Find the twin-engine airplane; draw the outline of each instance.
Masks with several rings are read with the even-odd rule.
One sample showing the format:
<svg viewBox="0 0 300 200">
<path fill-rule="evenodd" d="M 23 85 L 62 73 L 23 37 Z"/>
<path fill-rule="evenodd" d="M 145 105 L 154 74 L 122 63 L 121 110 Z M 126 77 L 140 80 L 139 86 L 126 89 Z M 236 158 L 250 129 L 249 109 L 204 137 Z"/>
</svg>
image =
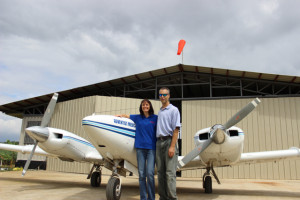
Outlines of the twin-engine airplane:
<svg viewBox="0 0 300 200">
<path fill-rule="evenodd" d="M 130 119 L 117 117 L 108 115 L 94 115 L 85 117 L 82 121 L 83 128 L 91 143 L 82 138 L 64 130 L 46 127 L 49 122 L 55 106 L 58 94 L 54 94 L 44 115 L 41 126 L 28 128 L 24 131 L 31 137 L 34 138 L 36 142 L 33 148 L 31 147 L 27 152 L 31 150 L 31 155 L 24 168 L 23 175 L 26 171 L 32 157 L 33 153 L 52 156 L 69 161 L 90 162 L 94 164 L 88 177 L 91 177 L 91 186 L 99 186 L 101 182 L 101 165 L 110 170 L 112 174 L 106 187 L 106 195 L 107 199 L 120 199 L 122 190 L 120 176 L 126 176 L 126 172 L 132 172 L 138 176 L 137 168 L 136 153 L 134 148 L 135 130 L 135 124 Z M 285 159 L 291 159 L 300 157 L 300 152 L 299 148 L 293 147 L 287 150 L 271 151 L 248 153 L 243 153 L 244 132 L 239 128 L 234 126 L 244 118 L 260 103 L 260 99 L 255 99 L 247 105 L 223 125 L 218 124 L 211 127 L 200 130 L 194 135 L 195 148 L 185 156 L 179 156 L 177 170 L 204 169 L 208 170 L 203 174 L 203 187 L 206 193 L 212 193 L 212 182 L 210 174 L 214 176 L 218 183 L 220 182 L 214 170 L 214 167 L 223 167 L 236 165 L 244 163 L 254 163 L 274 161 Z M 21 146 L 19 151 L 26 152 L 24 146 Z M 6 150 L 17 151 L 10 146 Z M 5 149 L 2 143 L 0 149 Z M 38 144 L 41 148 L 36 148 Z"/>
</svg>

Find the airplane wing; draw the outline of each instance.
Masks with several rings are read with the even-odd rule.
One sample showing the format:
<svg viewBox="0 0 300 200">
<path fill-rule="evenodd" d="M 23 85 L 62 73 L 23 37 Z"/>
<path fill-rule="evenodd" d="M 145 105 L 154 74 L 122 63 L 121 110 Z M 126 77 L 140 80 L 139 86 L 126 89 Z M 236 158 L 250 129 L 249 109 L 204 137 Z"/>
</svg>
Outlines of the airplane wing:
<svg viewBox="0 0 300 200">
<path fill-rule="evenodd" d="M 0 149 L 10 151 L 19 152 L 25 154 L 30 154 L 34 146 L 35 145 L 26 145 L 24 146 L 20 145 L 4 144 L 0 143 Z M 46 152 L 37 146 L 36 149 L 35 153 L 34 153 L 35 155 L 48 156 L 57 157 Z"/>
<path fill-rule="evenodd" d="M 288 159 L 299 159 L 300 157 L 300 149 L 296 147 L 291 147 L 290 149 L 286 150 L 267 151 L 261 152 L 256 152 L 242 153 L 241 156 L 240 160 L 233 165 L 245 164 L 249 164 L 262 163 L 278 161 Z M 196 158 L 191 161 L 186 165 L 178 170 L 182 171 L 186 170 L 195 169 L 202 169 L 206 168 L 206 164 L 205 166 L 198 155 Z M 177 161 L 179 161 L 185 156 L 179 156 Z"/>
<path fill-rule="evenodd" d="M 18 152 L 25 154 L 29 154 L 31 153 L 34 146 L 35 145 L 26 145 L 24 146 L 20 145 L 4 144 L 0 143 L 0 149 L 3 150 Z M 87 154 L 86 154 L 82 161 L 87 162 L 93 163 L 97 163 L 101 164 L 103 161 L 103 157 L 97 152 L 91 152 Z M 42 149 L 37 146 L 35 151 L 34 154 L 35 155 L 47 156 L 54 157 L 60 157 L 57 155 L 51 154 L 46 152 Z"/>
<path fill-rule="evenodd" d="M 93 163 L 97 163 L 100 164 L 104 162 L 104 160 L 102 156 L 101 156 L 99 152 L 91 152 L 87 154 L 86 154 L 84 159 L 83 160 L 87 162 Z"/>
<path fill-rule="evenodd" d="M 295 159 L 300 157 L 300 149 L 296 147 L 291 147 L 290 149 L 286 150 L 266 151 L 262 152 L 258 152 L 242 153 L 240 159 L 236 164 L 248 163 L 246 164 L 261 163 L 270 162 L 282 160 L 287 159 Z"/>
</svg>

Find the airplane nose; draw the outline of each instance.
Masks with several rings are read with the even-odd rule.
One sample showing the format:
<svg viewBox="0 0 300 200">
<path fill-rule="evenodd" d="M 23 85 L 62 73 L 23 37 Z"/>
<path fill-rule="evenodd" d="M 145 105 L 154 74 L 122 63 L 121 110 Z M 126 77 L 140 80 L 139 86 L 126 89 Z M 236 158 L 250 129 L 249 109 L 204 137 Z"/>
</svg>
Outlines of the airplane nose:
<svg viewBox="0 0 300 200">
<path fill-rule="evenodd" d="M 44 142 L 48 139 L 49 135 L 49 131 L 48 128 L 47 128 L 36 126 L 32 127 L 30 127 L 25 129 L 25 132 L 32 138 L 39 142 Z"/>
</svg>

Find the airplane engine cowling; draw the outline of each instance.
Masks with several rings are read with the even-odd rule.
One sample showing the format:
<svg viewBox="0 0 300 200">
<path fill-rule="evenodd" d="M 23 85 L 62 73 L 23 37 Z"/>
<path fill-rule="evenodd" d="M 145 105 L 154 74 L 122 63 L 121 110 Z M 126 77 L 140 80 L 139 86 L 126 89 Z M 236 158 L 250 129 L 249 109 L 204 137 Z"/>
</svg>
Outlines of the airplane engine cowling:
<svg viewBox="0 0 300 200">
<path fill-rule="evenodd" d="M 208 139 L 210 137 L 209 134 L 211 127 L 207 127 L 209 128 L 202 129 L 197 132 L 194 136 L 194 140 L 195 146 L 197 146 L 201 143 Z"/>
</svg>

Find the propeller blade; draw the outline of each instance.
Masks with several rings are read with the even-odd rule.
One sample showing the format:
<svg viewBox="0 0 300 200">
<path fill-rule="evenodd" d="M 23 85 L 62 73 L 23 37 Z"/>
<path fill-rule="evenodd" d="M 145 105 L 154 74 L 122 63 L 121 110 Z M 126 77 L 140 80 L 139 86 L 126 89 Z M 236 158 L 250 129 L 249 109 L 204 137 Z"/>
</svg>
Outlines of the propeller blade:
<svg viewBox="0 0 300 200">
<path fill-rule="evenodd" d="M 37 142 L 36 142 L 28 159 L 26 162 L 26 163 L 22 172 L 22 176 L 24 176 L 29 166 L 34 153 L 37 145 L 39 143 Z"/>
<path fill-rule="evenodd" d="M 257 105 L 261 102 L 258 98 L 256 98 L 248 104 L 238 112 L 230 119 L 224 124 L 224 128 L 227 129 L 233 126 L 239 122 L 247 116 L 250 112 L 254 110 Z"/>
<path fill-rule="evenodd" d="M 51 100 L 50 103 L 49 103 L 44 115 L 41 123 L 41 127 L 46 127 L 50 121 L 52 115 L 57 101 L 58 95 L 58 93 L 54 93 L 54 95 L 53 95 Z"/>
<path fill-rule="evenodd" d="M 178 162 L 177 168 L 179 169 L 186 165 L 188 163 L 195 158 L 203 151 L 213 142 L 211 138 L 210 138 L 202 145 L 203 146 L 199 145 L 186 155 L 185 155 L 183 159 L 179 161 Z"/>
</svg>

